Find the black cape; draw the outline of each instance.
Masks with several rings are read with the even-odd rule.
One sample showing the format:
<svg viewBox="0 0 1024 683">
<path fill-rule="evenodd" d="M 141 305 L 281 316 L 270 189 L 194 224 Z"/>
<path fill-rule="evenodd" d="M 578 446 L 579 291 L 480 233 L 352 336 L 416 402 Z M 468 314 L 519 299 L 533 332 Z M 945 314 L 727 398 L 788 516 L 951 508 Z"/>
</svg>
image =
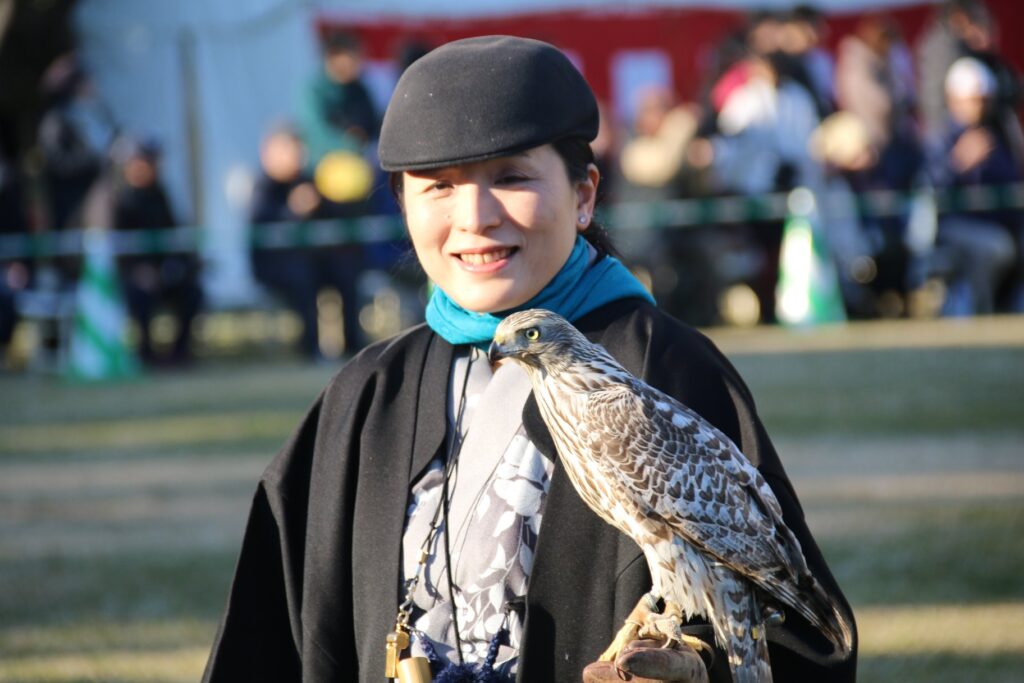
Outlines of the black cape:
<svg viewBox="0 0 1024 683">
<path fill-rule="evenodd" d="M 205 673 L 204 681 L 384 681 L 385 635 L 393 628 L 400 591 L 400 549 L 410 485 L 443 447 L 447 425 L 445 396 L 455 348 L 422 324 L 393 339 L 364 349 L 333 378 L 284 448 L 265 471 L 256 492 L 228 604 Z M 635 543 L 593 514 L 578 496 L 558 462 L 553 443 L 531 395 L 523 411 L 524 424 L 533 443 L 557 463 L 547 499 L 528 590 L 518 681 L 580 682 L 582 668 L 597 658 L 651 582 L 644 557 Z M 847 606 L 806 526 L 797 498 L 755 410 L 750 393 L 734 369 L 709 340 L 643 301 L 628 298 L 603 306 L 575 323 L 589 338 L 601 344 L 629 370 L 688 405 L 729 436 L 764 475 L 781 503 L 785 521 L 799 538 L 810 567 L 823 586 Z M 855 654 L 841 658 L 814 628 L 789 610 L 785 625 L 767 629 L 776 681 L 854 681 Z M 720 652 L 710 674 L 713 681 L 730 681 L 724 653 Z M 713 644 L 711 626 L 694 622 L 686 629 Z"/>
</svg>

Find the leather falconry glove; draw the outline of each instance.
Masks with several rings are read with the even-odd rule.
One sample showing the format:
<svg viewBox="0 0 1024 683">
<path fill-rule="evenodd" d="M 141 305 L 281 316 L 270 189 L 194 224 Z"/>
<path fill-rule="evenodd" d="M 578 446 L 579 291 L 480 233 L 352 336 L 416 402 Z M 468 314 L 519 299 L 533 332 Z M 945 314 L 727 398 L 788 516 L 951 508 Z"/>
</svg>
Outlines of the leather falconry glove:
<svg viewBox="0 0 1024 683">
<path fill-rule="evenodd" d="M 623 680 L 633 683 L 708 683 L 707 666 L 699 653 L 684 643 L 674 643 L 668 647 L 663 647 L 663 641 L 653 640 L 636 640 L 626 646 L 614 662 L 595 662 L 588 665 L 583 672 L 583 683 L 618 683 Z"/>
</svg>

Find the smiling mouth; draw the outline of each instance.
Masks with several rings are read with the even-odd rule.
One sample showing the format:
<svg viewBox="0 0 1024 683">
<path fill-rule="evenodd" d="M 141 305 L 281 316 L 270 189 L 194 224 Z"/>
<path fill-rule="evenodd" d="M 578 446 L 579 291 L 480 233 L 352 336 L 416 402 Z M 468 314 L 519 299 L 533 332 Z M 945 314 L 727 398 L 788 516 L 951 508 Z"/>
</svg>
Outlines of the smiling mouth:
<svg viewBox="0 0 1024 683">
<path fill-rule="evenodd" d="M 462 253 L 457 256 L 465 263 L 472 265 L 485 265 L 508 258 L 515 252 L 516 248 L 503 248 L 481 253 Z"/>
</svg>

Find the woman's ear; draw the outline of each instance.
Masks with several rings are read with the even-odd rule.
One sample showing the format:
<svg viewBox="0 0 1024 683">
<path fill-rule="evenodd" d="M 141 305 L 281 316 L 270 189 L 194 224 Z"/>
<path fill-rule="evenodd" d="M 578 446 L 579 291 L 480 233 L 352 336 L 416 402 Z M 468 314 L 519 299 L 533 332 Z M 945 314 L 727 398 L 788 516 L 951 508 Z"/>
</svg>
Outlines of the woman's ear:
<svg viewBox="0 0 1024 683">
<path fill-rule="evenodd" d="M 596 165 L 592 163 L 588 165 L 586 179 L 576 182 L 577 208 L 577 213 L 579 220 L 577 227 L 581 232 L 587 228 L 592 220 L 597 198 L 597 191 L 600 180 L 600 173 Z"/>
</svg>

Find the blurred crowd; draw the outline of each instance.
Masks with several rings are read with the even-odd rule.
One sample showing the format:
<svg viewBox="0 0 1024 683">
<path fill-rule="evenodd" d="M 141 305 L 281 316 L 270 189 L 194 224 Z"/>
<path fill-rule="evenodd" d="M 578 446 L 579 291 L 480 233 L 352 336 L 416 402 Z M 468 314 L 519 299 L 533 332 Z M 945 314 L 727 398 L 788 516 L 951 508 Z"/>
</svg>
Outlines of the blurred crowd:
<svg viewBox="0 0 1024 683">
<path fill-rule="evenodd" d="M 947 189 L 1021 182 L 1024 144 L 1018 113 L 1022 95 L 1020 76 L 999 56 L 999 28 L 982 0 L 947 0 L 913 46 L 905 41 L 897 25 L 882 13 L 865 13 L 849 35 L 830 36 L 826 20 L 812 7 L 755 14 L 711 50 L 698 100 L 683 103 L 668 86 L 639 90 L 631 121 L 616 121 L 609 106 L 602 106 L 602 130 L 594 145 L 602 170 L 604 203 L 763 195 L 803 187 L 823 199 L 818 212 L 849 318 L 911 315 L 921 292 L 933 292 L 931 315 L 965 315 L 1024 311 L 1023 221 L 1021 211 L 1005 207 L 934 213 L 934 203 L 907 203 L 925 210 L 877 212 L 856 197 L 876 190 L 892 191 L 926 199 Z M 57 59 L 42 78 L 45 112 L 40 121 L 37 145 L 42 190 L 28 202 L 20 173 L 0 138 L 0 231 L 11 233 L 100 225 L 121 231 L 179 225 L 161 183 L 161 141 L 123 129 L 97 96 L 84 67 L 72 53 Z M 340 32 L 324 36 L 321 66 L 305 86 L 296 119 L 273 124 L 259 144 L 259 168 L 252 189 L 248 216 L 257 244 L 261 233 L 292 222 L 396 213 L 375 155 L 381 115 L 364 81 L 362 47 L 355 36 Z M 741 287 L 750 293 L 747 321 L 774 322 L 784 220 L 752 217 L 744 220 L 628 231 L 629 225 L 608 225 L 630 263 L 646 274 L 661 304 L 688 322 L 704 326 L 730 320 L 724 295 Z M 299 348 L 310 359 L 322 356 L 318 295 L 328 287 L 340 294 L 345 351 L 358 350 L 367 339 L 358 315 L 366 297 L 359 283 L 369 269 L 393 269 L 401 251 L 392 246 L 350 245 L 253 249 L 250 263 L 257 283 L 296 312 L 303 325 Z M 199 259 L 192 252 L 119 256 L 117 270 L 125 303 L 136 324 L 139 354 L 147 363 L 177 365 L 191 359 L 189 327 L 202 306 Z M 16 294 L 30 288 L 72 291 L 80 276 L 80 259 L 55 257 L 46 261 L 0 260 L 0 350 L 9 343 L 17 318 Z M 156 311 L 172 313 L 176 330 L 171 344 L 154 345 L 149 331 Z M 411 43 L 396 58 L 401 70 L 430 47 Z"/>
<path fill-rule="evenodd" d="M 179 224 L 163 186 L 160 173 L 161 143 L 156 139 L 121 129 L 116 118 L 100 98 L 89 75 L 73 52 L 58 57 L 47 69 L 40 84 L 43 105 L 33 157 L 41 181 L 29 193 L 19 168 L 13 163 L 10 140 L 5 135 L 0 150 L 0 192 L 3 196 L 0 227 L 3 233 L 60 232 L 88 225 L 129 231 L 172 227 Z M 190 324 L 200 308 L 202 297 L 198 279 L 199 263 L 195 253 L 124 255 L 117 260 L 117 275 L 126 308 L 136 324 L 139 355 L 143 361 L 153 364 L 181 364 L 190 360 Z M 80 255 L 58 255 L 51 257 L 0 261 L 0 351 L 9 344 L 19 315 L 18 296 L 30 291 L 51 303 L 72 295 L 83 272 Z M 158 353 L 152 341 L 151 324 L 158 309 L 171 311 L 177 324 L 172 342 Z M 52 347 L 60 343 L 56 321 L 49 321 L 41 343 Z M 59 311 L 68 309 L 58 303 L 45 304 Z"/>
<path fill-rule="evenodd" d="M 908 315 L 917 301 L 929 301 L 931 314 L 965 315 L 1024 311 L 1021 212 L 1005 208 L 945 212 L 936 219 L 912 210 L 881 212 L 855 199 L 864 192 L 891 191 L 928 197 L 952 188 L 1019 183 L 1024 149 L 1019 117 L 1021 78 L 998 54 L 999 27 L 981 0 L 950 0 L 941 6 L 914 46 L 907 44 L 895 23 L 883 13 L 865 13 L 848 35 L 831 37 L 823 17 L 811 8 L 759 13 L 717 46 L 698 102 L 680 102 L 667 88 L 649 88 L 639 93 L 635 119 L 624 133 L 611 125 L 604 163 L 612 182 L 612 200 L 635 201 L 782 192 L 805 186 L 821 199 L 822 231 L 836 266 L 845 307 L 850 318 Z M 651 236 L 662 248 L 641 242 L 633 260 L 648 266 L 658 297 L 684 319 L 702 325 L 721 321 L 720 295 L 738 282 L 747 285 L 757 297 L 756 319 L 774 322 L 783 220 L 752 220 L 728 225 L 708 225 Z"/>
</svg>

